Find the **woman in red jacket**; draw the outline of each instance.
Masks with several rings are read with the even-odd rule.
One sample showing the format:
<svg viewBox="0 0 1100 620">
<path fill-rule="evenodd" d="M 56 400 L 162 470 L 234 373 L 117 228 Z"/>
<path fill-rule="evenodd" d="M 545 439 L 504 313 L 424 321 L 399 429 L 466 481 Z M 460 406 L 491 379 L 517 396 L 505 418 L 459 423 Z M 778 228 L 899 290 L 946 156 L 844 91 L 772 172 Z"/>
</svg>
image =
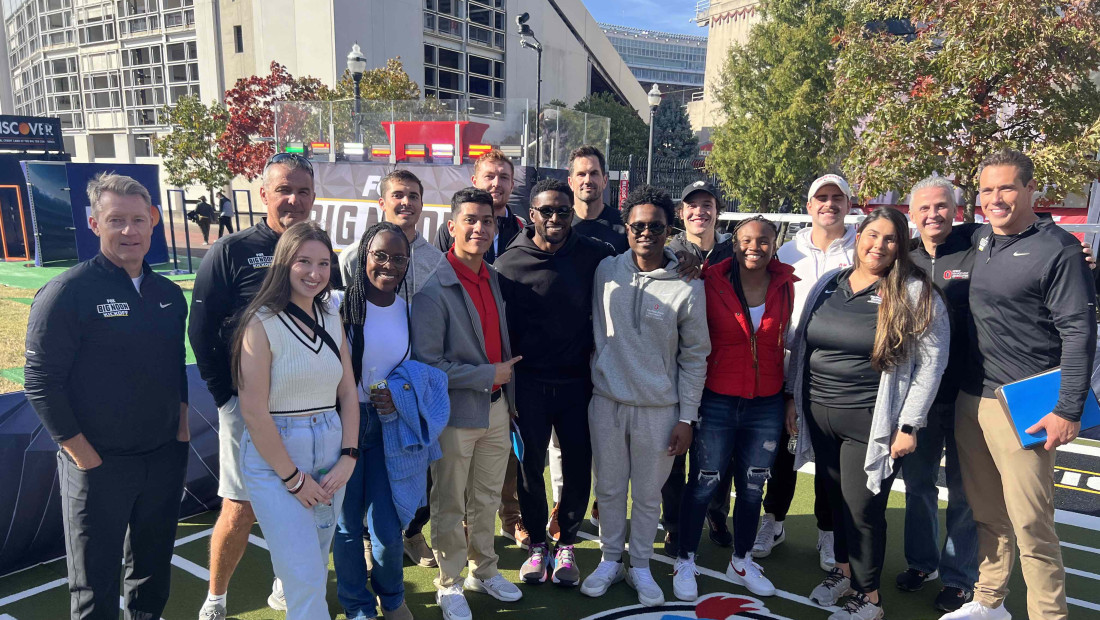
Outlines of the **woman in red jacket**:
<svg viewBox="0 0 1100 620">
<path fill-rule="evenodd" d="M 688 483 L 682 498 L 679 554 L 674 573 L 674 591 L 678 599 L 691 601 L 697 597 L 695 556 L 707 507 L 719 484 L 719 477 L 732 457 L 736 498 L 733 517 L 734 552 L 726 571 L 727 578 L 761 596 L 775 595 L 775 588 L 750 557 L 759 520 L 763 489 L 778 449 L 784 417 L 784 335 L 790 323 L 794 294 L 793 268 L 775 259 L 777 227 L 760 216 L 744 220 L 735 230 L 735 256 L 704 270 L 706 309 L 712 348 L 708 361 L 706 384 L 699 411 L 700 420 L 692 443 Z"/>
</svg>

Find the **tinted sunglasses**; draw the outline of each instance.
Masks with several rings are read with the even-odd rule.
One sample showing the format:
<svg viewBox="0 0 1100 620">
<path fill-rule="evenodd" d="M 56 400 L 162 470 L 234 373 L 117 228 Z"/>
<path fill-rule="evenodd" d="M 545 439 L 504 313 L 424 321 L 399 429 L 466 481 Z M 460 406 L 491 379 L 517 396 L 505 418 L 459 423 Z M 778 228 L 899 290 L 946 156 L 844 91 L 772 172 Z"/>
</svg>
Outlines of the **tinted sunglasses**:
<svg viewBox="0 0 1100 620">
<path fill-rule="evenodd" d="M 538 207 L 533 209 L 539 212 L 543 219 L 548 220 L 556 215 L 565 216 L 570 216 L 573 212 L 573 208 L 569 205 L 564 207 Z"/>
<path fill-rule="evenodd" d="M 380 250 L 372 250 L 368 253 L 372 255 L 376 263 L 382 265 L 389 263 L 396 267 L 401 268 L 407 266 L 409 260 L 409 256 L 401 255 L 392 255 Z"/>
<path fill-rule="evenodd" d="M 265 169 L 271 165 L 290 162 L 294 162 L 298 166 L 306 169 L 309 174 L 313 176 L 314 172 L 312 164 L 308 159 L 301 155 L 296 153 L 278 153 L 270 157 L 265 164 Z"/>
<path fill-rule="evenodd" d="M 628 225 L 629 228 L 636 236 L 641 234 L 648 229 L 652 234 L 658 236 L 664 234 L 668 227 L 666 224 L 658 222 L 636 222 Z"/>
</svg>

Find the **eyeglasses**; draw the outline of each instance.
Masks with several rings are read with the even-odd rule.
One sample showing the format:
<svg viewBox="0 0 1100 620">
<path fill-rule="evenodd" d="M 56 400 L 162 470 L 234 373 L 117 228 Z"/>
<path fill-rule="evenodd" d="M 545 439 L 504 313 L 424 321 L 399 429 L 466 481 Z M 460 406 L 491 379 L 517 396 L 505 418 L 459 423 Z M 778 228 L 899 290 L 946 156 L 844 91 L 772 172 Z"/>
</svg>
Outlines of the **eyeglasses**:
<svg viewBox="0 0 1100 620">
<path fill-rule="evenodd" d="M 290 163 L 293 168 L 303 168 L 309 173 L 311 177 L 314 175 L 312 164 L 308 159 L 301 155 L 296 153 L 278 153 L 270 157 L 265 164 L 264 168 L 265 170 L 273 164 L 285 164 Z"/>
<path fill-rule="evenodd" d="M 654 236 L 659 236 L 665 233 L 667 228 L 668 228 L 666 224 L 658 222 L 636 222 L 628 225 L 629 229 L 633 232 L 635 236 L 640 235 L 648 229 Z"/>
<path fill-rule="evenodd" d="M 368 253 L 373 256 L 376 263 L 383 265 L 389 263 L 396 267 L 401 268 L 406 267 L 409 261 L 409 257 L 405 255 L 390 255 L 383 251 L 379 250 L 372 250 Z"/>
<path fill-rule="evenodd" d="M 563 216 L 570 216 L 573 212 L 573 208 L 570 206 L 565 206 L 561 207 L 538 207 L 534 209 L 539 212 L 543 219 L 548 220 L 556 215 Z"/>
</svg>

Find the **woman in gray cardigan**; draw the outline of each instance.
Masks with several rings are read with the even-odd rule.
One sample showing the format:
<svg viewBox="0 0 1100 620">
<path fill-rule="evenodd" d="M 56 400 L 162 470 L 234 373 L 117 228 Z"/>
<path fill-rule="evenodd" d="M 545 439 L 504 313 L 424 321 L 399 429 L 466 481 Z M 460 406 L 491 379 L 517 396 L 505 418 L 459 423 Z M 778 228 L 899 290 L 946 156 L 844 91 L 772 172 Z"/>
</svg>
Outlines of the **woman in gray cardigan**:
<svg viewBox="0 0 1100 620">
<path fill-rule="evenodd" d="M 884 616 L 878 591 L 886 544 L 886 504 L 897 469 L 894 462 L 916 449 L 916 430 L 923 427 L 947 361 L 950 326 L 945 304 L 926 273 L 911 262 L 907 252 L 908 228 L 904 215 L 890 207 L 875 209 L 858 227 L 854 266 L 824 275 L 811 291 L 806 303 L 806 313 L 790 343 L 788 428 L 797 437 L 796 468 L 816 457 L 816 475 L 826 476 L 834 516 L 836 567 L 809 597 L 818 604 L 829 607 L 845 596 L 851 596 L 842 609 L 831 615 L 829 620 L 878 620 Z"/>
</svg>

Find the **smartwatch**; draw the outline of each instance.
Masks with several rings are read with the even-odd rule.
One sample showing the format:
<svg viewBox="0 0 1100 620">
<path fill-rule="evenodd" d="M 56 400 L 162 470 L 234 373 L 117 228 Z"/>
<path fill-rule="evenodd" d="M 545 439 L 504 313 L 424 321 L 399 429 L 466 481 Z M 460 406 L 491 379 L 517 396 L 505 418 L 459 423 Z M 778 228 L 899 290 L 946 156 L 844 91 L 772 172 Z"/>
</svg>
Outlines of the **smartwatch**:
<svg viewBox="0 0 1100 620">
<path fill-rule="evenodd" d="M 359 457 L 359 449 L 355 447 L 348 447 L 342 449 L 340 453 L 341 456 L 349 456 L 352 458 L 357 460 Z"/>
<path fill-rule="evenodd" d="M 914 434 L 914 429 L 911 425 L 907 424 L 903 424 L 899 429 L 900 432 L 910 435 Z"/>
</svg>

